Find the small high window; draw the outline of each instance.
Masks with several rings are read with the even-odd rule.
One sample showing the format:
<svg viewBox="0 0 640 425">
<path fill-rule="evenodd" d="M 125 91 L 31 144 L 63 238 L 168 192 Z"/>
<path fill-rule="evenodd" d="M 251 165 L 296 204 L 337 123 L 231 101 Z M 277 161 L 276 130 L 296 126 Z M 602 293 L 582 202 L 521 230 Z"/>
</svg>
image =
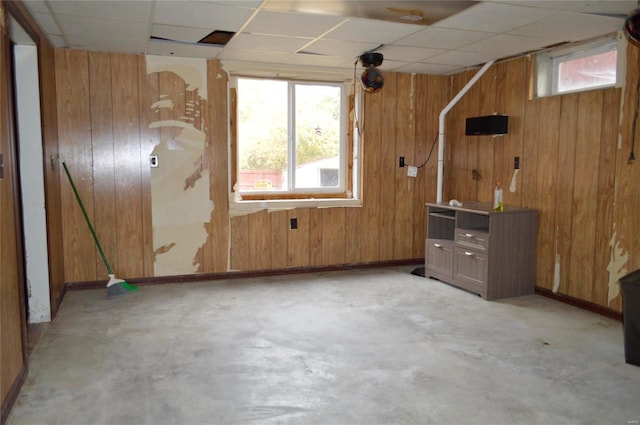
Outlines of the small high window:
<svg viewBox="0 0 640 425">
<path fill-rule="evenodd" d="M 621 38 L 611 36 L 586 43 L 557 49 L 536 55 L 536 95 L 540 97 L 610 87 L 618 86 L 621 80 L 619 71 L 623 57 L 618 53 L 625 50 L 619 48 Z"/>
</svg>

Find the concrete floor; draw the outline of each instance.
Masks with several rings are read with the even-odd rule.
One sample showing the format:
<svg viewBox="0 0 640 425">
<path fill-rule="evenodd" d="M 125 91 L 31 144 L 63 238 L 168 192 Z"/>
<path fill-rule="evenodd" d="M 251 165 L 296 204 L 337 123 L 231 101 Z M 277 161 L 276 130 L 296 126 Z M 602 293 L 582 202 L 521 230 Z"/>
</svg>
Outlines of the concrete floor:
<svg viewBox="0 0 640 425">
<path fill-rule="evenodd" d="M 640 419 L 640 367 L 624 364 L 623 329 L 619 322 L 535 295 L 491 302 L 445 284 L 411 275 L 412 267 L 388 268 L 224 281 L 148 286 L 127 297 L 107 301 L 104 290 L 69 291 L 57 316 L 31 355 L 29 377 L 9 418 L 8 425 L 45 424 L 425 424 L 637 424 Z"/>
</svg>

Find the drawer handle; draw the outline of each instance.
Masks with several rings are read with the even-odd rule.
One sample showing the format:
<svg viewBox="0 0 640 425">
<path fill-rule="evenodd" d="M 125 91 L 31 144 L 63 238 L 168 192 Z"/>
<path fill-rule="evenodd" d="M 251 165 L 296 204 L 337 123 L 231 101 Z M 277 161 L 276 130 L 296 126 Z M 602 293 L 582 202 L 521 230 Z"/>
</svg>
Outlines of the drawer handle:
<svg viewBox="0 0 640 425">
<path fill-rule="evenodd" d="M 473 256 L 474 254 L 474 253 L 466 251 L 464 253 L 465 256 Z"/>
<path fill-rule="evenodd" d="M 435 246 L 433 247 L 440 248 L 443 246 L 440 244 L 436 243 L 432 244 Z"/>
</svg>

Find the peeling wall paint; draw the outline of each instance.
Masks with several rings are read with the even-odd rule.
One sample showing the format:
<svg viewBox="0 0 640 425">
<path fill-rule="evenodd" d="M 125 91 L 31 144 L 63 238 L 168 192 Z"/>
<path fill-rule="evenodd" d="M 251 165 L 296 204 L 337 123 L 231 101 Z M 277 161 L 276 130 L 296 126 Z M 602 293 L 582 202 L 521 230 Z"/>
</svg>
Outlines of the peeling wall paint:
<svg viewBox="0 0 640 425">
<path fill-rule="evenodd" d="M 200 112 L 201 102 L 188 102 L 185 106 L 185 115 L 176 119 L 159 120 L 151 123 L 149 128 L 169 128 L 174 131 L 163 132 L 160 143 L 156 145 L 152 153 L 158 156 L 158 168 L 151 168 L 151 185 L 154 261 L 154 276 L 190 274 L 198 271 L 199 263 L 197 256 L 199 249 L 206 243 L 208 235 L 206 225 L 210 222 L 211 214 L 215 206 L 210 198 L 210 185 L 208 176 L 205 149 L 207 145 L 206 120 L 207 115 Z M 206 61 L 201 59 L 193 59 L 147 56 L 147 74 L 167 71 L 175 74 L 184 80 L 186 86 L 185 90 L 194 92 L 194 99 L 206 100 L 207 87 Z M 148 106 L 158 113 L 163 107 L 172 111 L 176 103 L 165 93 L 161 93 L 158 100 Z"/>
<path fill-rule="evenodd" d="M 610 254 L 610 261 L 607 267 L 607 271 L 609 272 L 608 293 L 608 304 L 610 304 L 614 299 L 620 295 L 619 279 L 628 273 L 626 266 L 629 258 L 629 253 L 624 250 L 621 245 L 620 240 L 617 239 L 617 232 L 615 224 L 612 236 L 608 245 L 611 247 Z"/>
</svg>

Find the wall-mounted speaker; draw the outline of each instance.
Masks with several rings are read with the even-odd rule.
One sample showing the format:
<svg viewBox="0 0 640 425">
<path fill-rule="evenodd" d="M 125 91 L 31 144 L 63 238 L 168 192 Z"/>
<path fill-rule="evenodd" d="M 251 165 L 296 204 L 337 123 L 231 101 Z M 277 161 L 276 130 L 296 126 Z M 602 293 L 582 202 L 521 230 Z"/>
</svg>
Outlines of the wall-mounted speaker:
<svg viewBox="0 0 640 425">
<path fill-rule="evenodd" d="M 489 116 L 471 117 L 466 119 L 465 135 L 504 135 L 508 133 L 508 115 L 487 115 Z"/>
</svg>

